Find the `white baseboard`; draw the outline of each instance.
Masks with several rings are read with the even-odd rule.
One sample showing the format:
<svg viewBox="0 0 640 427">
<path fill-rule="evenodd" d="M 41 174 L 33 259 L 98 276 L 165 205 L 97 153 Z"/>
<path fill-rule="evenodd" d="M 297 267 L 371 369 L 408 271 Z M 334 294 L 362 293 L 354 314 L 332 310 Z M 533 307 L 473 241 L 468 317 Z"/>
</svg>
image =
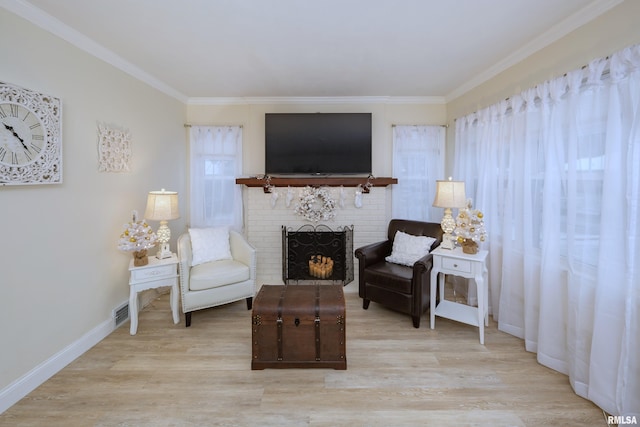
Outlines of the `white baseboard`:
<svg viewBox="0 0 640 427">
<path fill-rule="evenodd" d="M 79 339 L 33 369 L 0 391 L 0 414 L 5 411 L 46 381 L 55 374 L 110 334 L 114 329 L 113 318 L 105 321 Z"/>
</svg>

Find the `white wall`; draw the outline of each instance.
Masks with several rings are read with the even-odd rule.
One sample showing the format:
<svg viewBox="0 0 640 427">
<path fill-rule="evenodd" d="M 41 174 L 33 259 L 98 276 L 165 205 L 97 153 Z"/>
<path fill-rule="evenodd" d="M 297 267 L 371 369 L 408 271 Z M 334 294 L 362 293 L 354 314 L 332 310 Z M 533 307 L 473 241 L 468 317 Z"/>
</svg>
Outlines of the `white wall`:
<svg viewBox="0 0 640 427">
<path fill-rule="evenodd" d="M 116 250 L 122 225 L 129 220 L 132 208 L 144 213 L 147 192 L 164 187 L 184 194 L 186 169 L 184 120 L 186 111 L 184 104 L 166 96 L 107 64 L 0 8 L 0 80 L 59 97 L 63 106 L 63 183 L 56 185 L 24 186 L 0 186 L 0 411 L 12 397 L 10 392 L 19 378 L 24 382 L 30 372 L 89 336 L 98 336 L 109 329 L 113 309 L 128 298 L 128 266 L 130 255 Z M 133 151 L 131 173 L 99 173 L 97 159 L 97 126 L 99 122 L 130 129 Z M 173 230 L 184 229 L 184 218 L 170 223 Z"/>
</svg>

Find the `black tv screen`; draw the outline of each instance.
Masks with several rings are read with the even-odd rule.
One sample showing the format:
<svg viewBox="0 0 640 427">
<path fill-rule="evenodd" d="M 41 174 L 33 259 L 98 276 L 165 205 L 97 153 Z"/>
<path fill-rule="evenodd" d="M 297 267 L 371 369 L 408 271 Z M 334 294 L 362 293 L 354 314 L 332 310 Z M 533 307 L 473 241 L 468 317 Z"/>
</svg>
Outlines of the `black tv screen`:
<svg viewBox="0 0 640 427">
<path fill-rule="evenodd" d="M 266 113 L 265 118 L 265 175 L 288 174 L 315 175 L 342 174 L 347 175 L 356 174 L 369 175 L 372 171 L 372 113 Z"/>
</svg>

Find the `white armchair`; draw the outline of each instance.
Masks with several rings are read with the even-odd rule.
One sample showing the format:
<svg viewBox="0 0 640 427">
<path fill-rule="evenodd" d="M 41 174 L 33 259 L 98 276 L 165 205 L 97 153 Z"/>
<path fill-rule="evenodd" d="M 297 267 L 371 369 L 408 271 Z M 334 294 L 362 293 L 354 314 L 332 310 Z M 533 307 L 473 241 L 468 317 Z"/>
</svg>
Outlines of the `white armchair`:
<svg viewBox="0 0 640 427">
<path fill-rule="evenodd" d="M 252 307 L 252 300 L 256 293 L 256 251 L 241 234 L 229 229 L 228 235 L 231 258 L 205 262 L 193 265 L 194 256 L 190 232 L 182 234 L 178 239 L 179 273 L 179 279 L 182 303 L 182 309 L 185 314 L 186 327 L 191 326 L 191 315 L 193 311 L 217 306 L 245 299 L 249 311 Z"/>
</svg>

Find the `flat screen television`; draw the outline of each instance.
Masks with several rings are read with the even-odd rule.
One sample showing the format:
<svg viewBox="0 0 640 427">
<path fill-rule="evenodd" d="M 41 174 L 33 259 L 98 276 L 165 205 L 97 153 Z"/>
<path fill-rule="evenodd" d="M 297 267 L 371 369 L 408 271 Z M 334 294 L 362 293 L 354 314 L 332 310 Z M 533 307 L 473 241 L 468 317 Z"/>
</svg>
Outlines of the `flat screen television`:
<svg viewBox="0 0 640 427">
<path fill-rule="evenodd" d="M 266 113 L 265 118 L 265 175 L 369 175 L 372 171 L 372 113 Z"/>
</svg>

